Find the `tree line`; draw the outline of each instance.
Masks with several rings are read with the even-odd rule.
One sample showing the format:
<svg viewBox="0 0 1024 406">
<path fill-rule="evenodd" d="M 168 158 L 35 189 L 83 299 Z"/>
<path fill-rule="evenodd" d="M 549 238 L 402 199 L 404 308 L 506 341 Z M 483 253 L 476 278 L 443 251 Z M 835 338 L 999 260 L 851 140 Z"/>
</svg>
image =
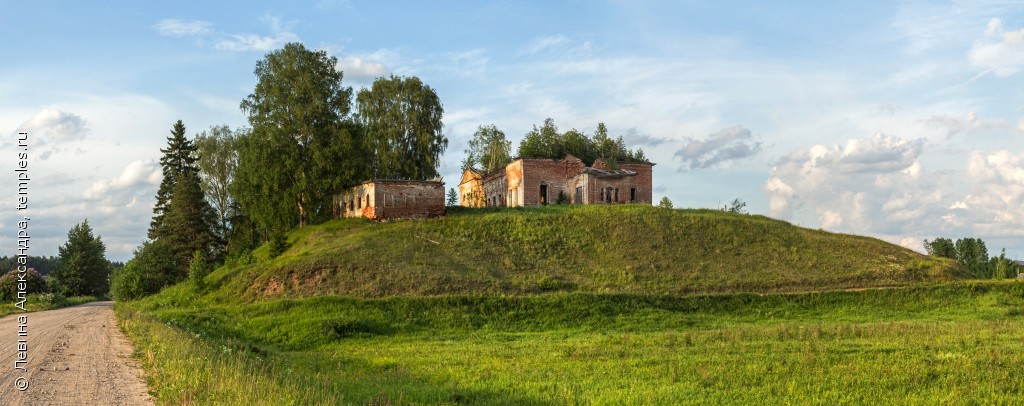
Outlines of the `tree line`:
<svg viewBox="0 0 1024 406">
<path fill-rule="evenodd" d="M 935 256 L 957 260 L 972 277 L 998 279 L 1015 278 L 1024 271 L 1023 266 L 1007 258 L 1004 248 L 999 256 L 990 257 L 985 242 L 977 238 L 962 238 L 955 241 L 948 238 L 941 237 L 930 241 L 924 239 L 924 245 L 928 254 Z"/>
<path fill-rule="evenodd" d="M 443 132 L 443 106 L 435 91 L 416 77 L 384 76 L 358 92 L 343 84 L 343 72 L 338 69 L 336 58 L 292 42 L 260 59 L 253 70 L 257 80 L 254 91 L 240 102 L 240 110 L 247 116 L 249 128 L 232 129 L 217 125 L 189 140 L 183 121 L 174 122 L 160 161 L 163 175 L 146 241 L 136 251 L 134 256 L 112 279 L 114 297 L 127 300 L 154 293 L 164 286 L 187 280 L 200 281 L 215 264 L 251 260 L 251 250 L 266 240 L 282 245 L 285 231 L 330 219 L 332 199 L 335 193 L 371 178 L 425 180 L 437 177 L 440 158 L 449 143 Z"/>
<path fill-rule="evenodd" d="M 532 130 L 525 134 L 518 147 L 516 156 L 521 157 L 560 159 L 572 154 L 589 166 L 599 159 L 603 159 L 610 169 L 616 169 L 618 162 L 649 162 L 642 149 L 628 149 L 622 136 L 615 138 L 609 137 L 607 128 L 603 122 L 598 124 L 591 137 L 574 128 L 563 132 L 559 131 L 552 118 L 547 118 L 540 127 L 534 125 Z M 512 160 L 511 143 L 506 137 L 504 132 L 492 124 L 479 126 L 471 139 L 465 152 L 466 156 L 462 164 L 462 170 L 473 168 L 486 173 L 492 173 L 505 167 Z"/>
</svg>

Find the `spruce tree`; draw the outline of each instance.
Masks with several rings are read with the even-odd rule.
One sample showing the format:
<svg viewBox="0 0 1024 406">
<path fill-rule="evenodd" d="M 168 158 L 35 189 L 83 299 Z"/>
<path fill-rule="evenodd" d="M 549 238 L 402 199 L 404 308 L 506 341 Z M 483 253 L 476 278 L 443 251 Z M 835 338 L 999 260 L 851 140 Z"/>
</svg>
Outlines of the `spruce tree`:
<svg viewBox="0 0 1024 406">
<path fill-rule="evenodd" d="M 150 239 L 159 238 L 163 232 L 161 229 L 177 183 L 182 174 L 188 172 L 198 175 L 198 168 L 197 163 L 198 159 L 197 146 L 185 136 L 186 129 L 182 121 L 178 120 L 172 127 L 171 136 L 167 138 L 169 147 L 160 150 L 163 154 L 160 160 L 163 177 L 157 193 L 154 214 L 148 233 Z"/>
<path fill-rule="evenodd" d="M 94 236 L 87 220 L 71 228 L 68 234 L 68 240 L 63 246 L 59 247 L 59 254 L 61 265 L 51 273 L 51 290 L 66 296 L 93 295 L 101 296 L 108 292 L 109 284 L 108 278 L 110 269 L 109 263 L 105 257 L 105 246 L 99 236 Z"/>
<path fill-rule="evenodd" d="M 151 240 L 162 240 L 174 255 L 176 266 L 184 268 L 189 263 L 194 252 L 198 250 L 209 252 L 216 241 L 213 227 L 216 221 L 216 215 L 206 198 L 203 191 L 198 166 L 198 148 L 194 142 L 185 137 L 185 127 L 180 119 L 173 126 L 167 148 L 161 149 L 163 155 L 160 160 L 163 176 L 158 192 L 149 234 Z M 181 275 L 174 279 L 181 280 L 187 273 L 187 269 L 181 269 Z"/>
<path fill-rule="evenodd" d="M 197 251 L 208 253 L 215 243 L 215 238 L 212 228 L 216 220 L 216 214 L 204 197 L 199 177 L 194 172 L 184 171 L 179 174 L 177 183 L 174 187 L 169 206 L 166 210 L 159 238 L 167 240 L 176 260 L 176 264 L 190 264 L 193 254 Z M 183 277 L 188 270 L 183 270 Z"/>
</svg>

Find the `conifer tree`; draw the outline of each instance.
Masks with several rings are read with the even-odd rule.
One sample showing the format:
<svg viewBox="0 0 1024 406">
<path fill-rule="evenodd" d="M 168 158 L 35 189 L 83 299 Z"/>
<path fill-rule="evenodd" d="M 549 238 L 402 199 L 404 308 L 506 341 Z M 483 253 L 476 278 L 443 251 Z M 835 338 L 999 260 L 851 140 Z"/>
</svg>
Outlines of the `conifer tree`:
<svg viewBox="0 0 1024 406">
<path fill-rule="evenodd" d="M 173 126 L 167 148 L 161 149 L 163 155 L 160 160 L 164 176 L 157 194 L 157 200 L 149 234 L 150 240 L 165 240 L 178 265 L 189 263 L 192 255 L 197 250 L 209 251 L 216 241 L 212 230 L 216 219 L 216 214 L 205 197 L 199 176 L 197 147 L 193 141 L 185 137 L 185 127 L 180 119 Z M 182 277 L 188 270 L 182 269 Z"/>
<path fill-rule="evenodd" d="M 58 248 L 61 265 L 50 274 L 50 280 L 51 290 L 66 296 L 92 295 L 105 295 L 108 291 L 110 266 L 105 257 L 105 246 L 99 236 L 93 236 L 93 231 L 86 220 L 71 229 L 68 234 L 68 239 L 63 246 Z"/>
<path fill-rule="evenodd" d="M 161 228 L 178 179 L 182 173 L 187 172 L 198 173 L 197 160 L 198 162 L 197 146 L 185 136 L 186 129 L 182 121 L 178 120 L 173 126 L 171 136 L 167 138 L 168 142 L 167 148 L 159 150 L 164 154 L 160 160 L 163 177 L 157 193 L 154 214 L 148 233 L 149 239 L 155 239 L 160 237 L 162 233 Z"/>
<path fill-rule="evenodd" d="M 209 252 L 216 241 L 213 232 L 212 227 L 215 222 L 216 214 L 205 198 L 198 175 L 190 171 L 185 171 L 180 174 L 172 195 L 170 204 L 166 211 L 160 237 L 167 240 L 176 260 L 177 264 L 190 264 L 193 254 L 197 251 Z"/>
</svg>

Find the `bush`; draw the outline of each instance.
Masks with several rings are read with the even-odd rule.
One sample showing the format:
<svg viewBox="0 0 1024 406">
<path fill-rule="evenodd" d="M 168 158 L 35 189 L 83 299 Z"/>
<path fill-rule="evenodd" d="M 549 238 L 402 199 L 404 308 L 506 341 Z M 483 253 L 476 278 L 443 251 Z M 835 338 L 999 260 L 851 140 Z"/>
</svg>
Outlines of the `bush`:
<svg viewBox="0 0 1024 406">
<path fill-rule="evenodd" d="M 17 268 L 0 277 L 0 296 L 6 301 L 15 299 L 17 295 L 19 281 Z M 47 286 L 44 278 L 33 269 L 29 269 L 25 278 L 25 292 L 29 294 L 46 292 Z"/>
<path fill-rule="evenodd" d="M 271 238 L 269 242 L 269 258 L 275 258 L 279 256 L 285 252 L 289 247 L 286 234 L 282 233 L 278 233 Z"/>
<path fill-rule="evenodd" d="M 149 294 L 142 271 L 137 261 L 133 259 L 129 261 L 121 269 L 115 270 L 111 280 L 111 293 L 114 300 L 120 301 L 124 301 L 137 299 Z"/>
<path fill-rule="evenodd" d="M 224 265 L 230 268 L 237 266 L 241 266 L 253 264 L 256 262 L 251 250 L 247 249 L 239 252 L 234 252 L 228 256 L 225 260 Z"/>
<path fill-rule="evenodd" d="M 188 277 L 194 288 L 198 291 L 202 291 L 204 288 L 204 279 L 209 272 L 209 267 L 206 260 L 206 256 L 202 250 L 196 250 L 193 255 L 193 257 L 189 267 L 189 272 Z"/>
<path fill-rule="evenodd" d="M 563 204 L 568 204 L 569 202 L 568 196 L 566 195 L 564 191 L 559 191 L 559 193 L 556 200 L 556 204 L 562 205 Z"/>
</svg>

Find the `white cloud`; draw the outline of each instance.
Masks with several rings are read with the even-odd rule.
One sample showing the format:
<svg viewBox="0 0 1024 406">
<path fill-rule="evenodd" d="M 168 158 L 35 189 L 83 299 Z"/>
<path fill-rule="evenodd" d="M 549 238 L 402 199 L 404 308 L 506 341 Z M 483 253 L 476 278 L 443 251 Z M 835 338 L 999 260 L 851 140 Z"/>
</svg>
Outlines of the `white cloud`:
<svg viewBox="0 0 1024 406">
<path fill-rule="evenodd" d="M 723 129 L 710 135 L 702 140 L 686 137 L 684 146 L 676 152 L 674 156 L 682 161 L 681 171 L 707 168 L 717 166 L 727 162 L 738 160 L 756 155 L 761 150 L 761 143 L 754 141 L 750 130 L 741 126 L 737 126 Z"/>
<path fill-rule="evenodd" d="M 829 230 L 871 235 L 920 251 L 920 239 L 941 236 L 955 238 L 973 236 L 985 239 L 1024 236 L 1024 153 L 1005 150 L 990 152 L 974 151 L 965 162 L 964 171 L 928 171 L 921 162 L 923 143 L 877 133 L 874 137 L 848 140 L 844 145 L 819 145 L 798 149 L 776 162 L 764 187 L 772 215 L 787 219 L 810 212 L 817 220 L 818 226 Z M 966 185 L 966 189 L 957 188 L 959 184 Z"/>
<path fill-rule="evenodd" d="M 47 136 L 52 143 L 61 143 L 77 141 L 84 139 L 88 131 L 85 120 L 76 114 L 64 112 L 60 110 L 50 108 L 46 108 L 37 113 L 34 117 L 26 121 L 19 126 L 17 130 Z"/>
<path fill-rule="evenodd" d="M 869 138 L 851 139 L 843 145 L 815 145 L 809 148 L 798 149 L 776 162 L 764 187 L 769 199 L 769 208 L 772 215 L 788 219 L 797 211 L 808 205 L 814 211 L 820 226 L 828 229 L 878 234 L 895 234 L 902 226 L 928 221 L 928 214 L 948 206 L 935 206 L 949 199 L 940 192 L 936 193 L 937 177 L 922 175 L 923 170 L 918 159 L 924 143 L 879 133 Z"/>
<path fill-rule="evenodd" d="M 569 40 L 565 35 L 557 34 L 559 35 L 545 36 L 537 38 L 525 48 L 525 53 L 534 54 L 556 47 L 563 45 L 569 42 Z"/>
<path fill-rule="evenodd" d="M 169 36 L 195 36 L 208 34 L 213 32 L 213 23 L 206 21 L 197 20 L 185 21 L 173 19 L 165 19 L 156 23 L 154 27 L 160 35 Z"/>
<path fill-rule="evenodd" d="M 1024 29 L 1013 31 L 1004 31 L 1002 19 L 991 19 L 987 25 L 985 31 L 985 39 L 974 44 L 969 53 L 969 58 L 972 65 L 987 72 L 992 72 L 998 76 L 1005 77 L 1015 75 L 1024 65 Z"/>
<path fill-rule="evenodd" d="M 264 52 L 280 48 L 288 42 L 301 42 L 300 37 L 292 31 L 275 16 L 267 15 L 261 20 L 270 27 L 271 35 L 264 35 L 249 33 L 227 33 L 213 29 L 215 24 L 205 21 L 185 21 L 170 19 L 161 20 L 153 26 L 162 36 L 187 36 L 198 37 L 212 40 L 214 48 L 220 50 L 239 52 L 257 51 Z"/>
<path fill-rule="evenodd" d="M 1012 126 L 1006 120 L 982 120 L 978 118 L 974 111 L 969 111 L 966 116 L 960 117 L 956 117 L 948 115 L 935 115 L 923 121 L 928 126 L 946 129 L 947 137 L 952 137 L 958 134 L 963 133 L 967 134 L 977 132 L 989 130 L 1012 129 Z"/>
<path fill-rule="evenodd" d="M 142 185 L 158 185 L 163 177 L 159 163 L 153 160 L 136 160 L 127 165 L 119 176 L 111 179 L 94 182 L 92 186 L 82 194 L 85 198 L 90 199 L 100 197 L 111 191 L 123 190 Z"/>
<path fill-rule="evenodd" d="M 258 51 L 265 52 L 280 48 L 287 43 L 300 41 L 299 37 L 293 33 L 289 32 L 283 32 L 270 36 L 262 36 L 254 34 L 230 34 L 215 43 L 215 49 L 240 52 L 251 51 Z"/>
<path fill-rule="evenodd" d="M 1024 152 L 1017 153 L 1003 150 L 990 153 L 974 151 L 969 157 L 967 167 L 967 176 L 970 186 L 970 194 L 959 204 L 969 206 L 975 230 L 985 235 L 1004 236 L 1024 236 Z"/>
<path fill-rule="evenodd" d="M 382 63 L 360 56 L 349 55 L 338 57 L 337 69 L 343 72 L 345 78 L 360 83 L 368 83 L 376 78 L 386 76 L 390 73 L 389 69 Z"/>
</svg>

